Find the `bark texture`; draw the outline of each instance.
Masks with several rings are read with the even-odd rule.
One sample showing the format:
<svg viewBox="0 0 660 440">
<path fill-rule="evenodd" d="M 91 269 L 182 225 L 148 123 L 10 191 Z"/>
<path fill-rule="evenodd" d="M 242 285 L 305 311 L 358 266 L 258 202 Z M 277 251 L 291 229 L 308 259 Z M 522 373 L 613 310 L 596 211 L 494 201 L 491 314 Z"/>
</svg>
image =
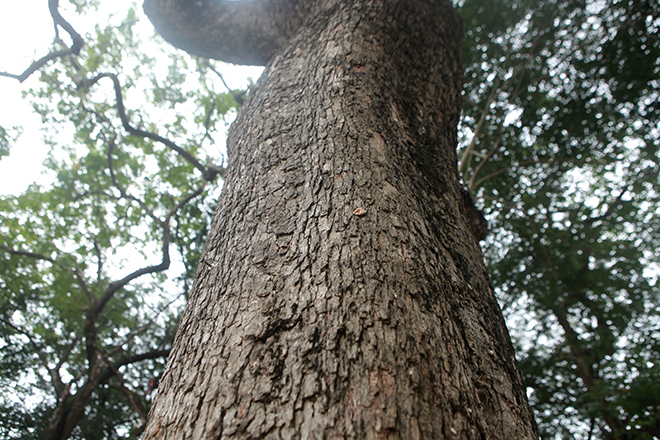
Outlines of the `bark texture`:
<svg viewBox="0 0 660 440">
<path fill-rule="evenodd" d="M 467 219 L 456 166 L 456 128 L 461 108 L 460 21 L 447 1 L 431 0 L 324 1 L 306 2 L 308 14 L 275 53 L 232 128 L 228 143 L 230 166 L 216 216 L 197 275 L 196 286 L 186 310 L 143 439 L 536 439 L 534 424 L 507 331 L 487 277 L 482 256 Z"/>
</svg>

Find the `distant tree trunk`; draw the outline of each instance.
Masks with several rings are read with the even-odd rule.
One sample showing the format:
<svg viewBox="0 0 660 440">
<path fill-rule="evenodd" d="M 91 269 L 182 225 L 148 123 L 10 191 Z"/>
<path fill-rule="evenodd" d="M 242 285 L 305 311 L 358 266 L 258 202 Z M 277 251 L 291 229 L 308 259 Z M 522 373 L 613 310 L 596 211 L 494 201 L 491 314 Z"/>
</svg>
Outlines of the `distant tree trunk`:
<svg viewBox="0 0 660 440">
<path fill-rule="evenodd" d="M 290 439 L 294 438 L 531 439 L 537 435 L 510 340 L 486 273 L 480 250 L 466 217 L 456 164 L 457 125 L 461 98 L 461 22 L 447 0 L 308 1 L 303 8 L 291 1 L 193 2 L 182 0 L 148 0 L 144 6 L 157 28 L 169 41 L 194 53 L 236 61 L 267 60 L 268 65 L 230 131 L 228 146 L 230 168 L 195 283 L 143 439 Z M 213 39 L 222 37 L 223 19 L 232 27 L 249 26 L 242 37 L 248 39 L 235 54 L 227 41 L 217 41 L 218 53 L 213 52 Z M 257 38 L 268 38 L 273 47 L 265 49 Z M 202 40 L 207 48 L 196 50 L 195 38 Z M 240 53 L 249 45 L 259 56 Z M 242 7 L 251 8 L 250 14 L 235 12 Z"/>
</svg>

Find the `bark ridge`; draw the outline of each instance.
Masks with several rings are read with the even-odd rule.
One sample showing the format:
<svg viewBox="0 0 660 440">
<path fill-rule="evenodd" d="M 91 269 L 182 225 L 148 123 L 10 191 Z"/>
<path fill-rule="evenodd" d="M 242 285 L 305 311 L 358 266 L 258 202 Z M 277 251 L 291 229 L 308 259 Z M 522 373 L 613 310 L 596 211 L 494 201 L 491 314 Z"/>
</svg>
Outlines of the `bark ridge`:
<svg viewBox="0 0 660 440">
<path fill-rule="evenodd" d="M 310 438 L 407 439 L 536 439 L 534 424 L 507 331 L 487 277 L 481 253 L 466 214 L 456 166 L 456 134 L 461 94 L 460 21 L 448 2 L 427 0 L 375 1 L 321 1 L 304 3 L 308 15 L 295 15 L 287 37 L 278 47 L 230 131 L 228 145 L 230 165 L 218 210 L 198 271 L 196 286 L 182 320 L 144 439 L 306 439 Z"/>
</svg>

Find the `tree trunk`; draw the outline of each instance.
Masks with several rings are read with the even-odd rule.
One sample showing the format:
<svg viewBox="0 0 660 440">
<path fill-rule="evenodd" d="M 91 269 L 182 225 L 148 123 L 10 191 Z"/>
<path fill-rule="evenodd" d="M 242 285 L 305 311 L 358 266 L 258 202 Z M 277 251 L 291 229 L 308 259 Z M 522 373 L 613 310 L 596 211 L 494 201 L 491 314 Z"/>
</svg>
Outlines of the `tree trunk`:
<svg viewBox="0 0 660 440">
<path fill-rule="evenodd" d="M 446 0 L 325 1 L 306 3 L 306 15 L 276 51 L 229 133 L 228 149 L 230 168 L 196 279 L 143 439 L 304 439 L 308 438 L 475 439 L 533 439 L 537 435 L 510 340 L 486 274 L 481 253 L 466 217 L 456 164 L 456 128 L 460 111 L 461 73 L 461 22 Z M 146 6 L 161 33 L 163 25 Z"/>
</svg>

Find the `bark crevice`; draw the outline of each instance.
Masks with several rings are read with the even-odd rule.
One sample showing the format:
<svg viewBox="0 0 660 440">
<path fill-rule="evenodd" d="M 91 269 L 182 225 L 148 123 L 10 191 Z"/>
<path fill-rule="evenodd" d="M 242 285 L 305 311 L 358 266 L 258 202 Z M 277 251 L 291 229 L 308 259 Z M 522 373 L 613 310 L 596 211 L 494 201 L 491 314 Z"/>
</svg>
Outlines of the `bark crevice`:
<svg viewBox="0 0 660 440">
<path fill-rule="evenodd" d="M 362 2 L 337 1 L 327 10 L 322 1 L 305 3 L 310 11 L 323 11 L 305 22 L 275 53 L 229 132 L 229 165 L 225 185 L 197 279 L 143 438 L 206 438 L 212 433 L 222 439 L 272 438 L 535 439 L 535 429 L 504 322 L 484 268 L 482 256 L 467 219 L 456 163 L 456 126 L 461 109 L 460 21 L 448 2 L 420 0 L 393 2 L 375 0 Z M 198 409 L 190 415 L 186 402 Z"/>
</svg>

